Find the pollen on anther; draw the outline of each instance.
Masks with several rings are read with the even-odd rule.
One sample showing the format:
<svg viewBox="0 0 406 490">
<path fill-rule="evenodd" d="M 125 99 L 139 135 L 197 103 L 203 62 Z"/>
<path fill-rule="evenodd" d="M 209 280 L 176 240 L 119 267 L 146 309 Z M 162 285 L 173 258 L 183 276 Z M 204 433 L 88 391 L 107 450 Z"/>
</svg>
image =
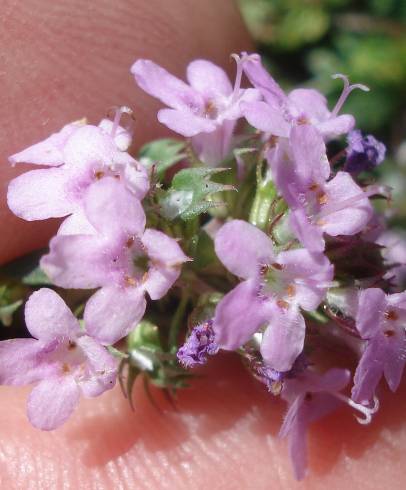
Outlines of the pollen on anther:
<svg viewBox="0 0 406 490">
<path fill-rule="evenodd" d="M 95 171 L 95 173 L 94 174 L 96 179 L 99 180 L 105 176 L 105 172 L 98 170 L 100 171 Z"/>
<path fill-rule="evenodd" d="M 289 297 L 293 297 L 295 294 L 296 293 L 296 289 L 294 285 L 289 285 L 286 289 L 287 294 Z"/>
<path fill-rule="evenodd" d="M 280 299 L 276 301 L 277 306 L 278 306 L 283 309 L 288 309 L 289 307 L 289 303 L 286 301 Z"/>
<path fill-rule="evenodd" d="M 399 318 L 397 313 L 393 310 L 390 310 L 385 312 L 385 318 L 388 320 L 395 321 Z"/>
<path fill-rule="evenodd" d="M 132 248 L 130 247 L 134 244 L 135 240 L 135 237 L 132 236 L 128 238 L 126 242 L 126 247 L 128 248 Z"/>
<path fill-rule="evenodd" d="M 127 276 L 125 276 L 125 283 L 129 286 L 135 286 L 137 282 L 136 281 L 133 277 Z"/>
<path fill-rule="evenodd" d="M 280 264 L 275 262 L 276 263 L 273 263 L 271 264 L 272 268 L 276 269 L 277 270 L 283 270 L 283 265 Z"/>
<path fill-rule="evenodd" d="M 326 194 L 324 193 L 320 193 L 319 195 L 318 193 L 317 199 L 319 204 L 322 205 L 326 204 L 328 202 L 328 198 Z"/>
</svg>

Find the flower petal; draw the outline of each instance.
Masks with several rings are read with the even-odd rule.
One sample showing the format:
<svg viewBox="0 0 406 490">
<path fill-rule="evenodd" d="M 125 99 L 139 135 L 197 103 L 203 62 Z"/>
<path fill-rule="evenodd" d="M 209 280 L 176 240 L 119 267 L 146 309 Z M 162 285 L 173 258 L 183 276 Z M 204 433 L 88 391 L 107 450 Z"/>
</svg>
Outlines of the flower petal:
<svg viewBox="0 0 406 490">
<path fill-rule="evenodd" d="M 64 126 L 58 133 L 55 133 L 41 142 L 35 144 L 20 152 L 9 157 L 10 164 L 22 163 L 22 162 L 26 163 L 51 166 L 58 166 L 63 164 L 64 162 L 63 148 L 69 138 L 76 130 L 82 126 L 82 122 L 78 121 Z"/>
<path fill-rule="evenodd" d="M 87 397 L 97 397 L 105 391 L 113 388 L 116 383 L 118 362 L 107 350 L 90 336 L 85 335 L 78 339 L 77 343 L 87 357 L 88 364 L 87 372 L 77 381 L 83 395 Z"/>
<path fill-rule="evenodd" d="M 201 133 L 209 133 L 216 130 L 218 124 L 213 120 L 207 119 L 198 115 L 196 115 L 190 111 L 183 111 L 175 109 L 161 109 L 158 113 L 157 117 L 159 122 L 165 125 L 177 133 L 187 137 L 191 137 Z"/>
<path fill-rule="evenodd" d="M 93 184 L 87 191 L 84 204 L 85 214 L 90 223 L 102 234 L 109 237 L 127 237 L 140 235 L 144 230 L 146 219 L 143 208 L 138 199 L 125 188 L 122 183 L 111 177 L 105 177 Z"/>
<path fill-rule="evenodd" d="M 346 134 L 352 130 L 355 124 L 355 120 L 353 116 L 344 114 L 334 118 L 327 120 L 316 125 L 317 128 L 323 136 L 326 141 L 333 139 L 343 134 Z"/>
<path fill-rule="evenodd" d="M 111 286 L 106 286 L 95 293 L 88 301 L 85 308 L 84 317 L 87 333 L 104 345 L 111 345 L 127 335 L 138 323 L 142 318 L 144 314 L 146 306 L 146 301 L 144 297 L 144 293 L 141 288 L 133 287 L 122 288 Z"/>
<path fill-rule="evenodd" d="M 203 100 L 199 93 L 184 82 L 172 75 L 167 71 L 155 63 L 149 60 L 141 59 L 135 62 L 131 68 L 131 72 L 134 76 L 139 87 L 150 95 L 157 98 L 162 102 L 172 108 L 190 111 L 192 108 L 199 109 L 203 107 Z"/>
<path fill-rule="evenodd" d="M 386 295 L 380 288 L 370 288 L 361 291 L 359 295 L 357 316 L 356 319 L 356 326 L 363 339 L 368 339 L 373 337 L 380 331 L 380 327 L 383 320 L 383 315 L 386 309 Z"/>
<path fill-rule="evenodd" d="M 321 253 L 312 253 L 305 249 L 297 249 L 281 252 L 277 257 L 277 262 L 284 267 L 285 274 L 294 278 L 295 298 L 299 305 L 304 309 L 310 311 L 316 309 L 325 296 L 330 283 L 334 275 L 334 268 L 325 255 Z"/>
<path fill-rule="evenodd" d="M 55 339 L 59 337 L 71 338 L 75 338 L 80 331 L 79 323 L 71 311 L 60 296 L 53 290 L 46 288 L 43 288 L 33 293 L 28 300 L 25 307 L 25 320 L 27 328 L 33 337 L 47 341 Z"/>
<path fill-rule="evenodd" d="M 291 103 L 293 103 L 294 107 L 298 112 L 297 116 L 304 115 L 310 118 L 310 122 L 313 124 L 327 120 L 331 116 L 327 106 L 327 99 L 319 91 L 312 89 L 295 89 L 289 93 L 288 98 Z"/>
<path fill-rule="evenodd" d="M 59 368 L 54 364 L 42 362 L 41 356 L 43 349 L 43 345 L 35 339 L 13 339 L 0 342 L 0 384 L 9 385 L 27 385 L 40 380 L 46 377 L 54 375 L 59 372 Z"/>
<path fill-rule="evenodd" d="M 80 391 L 72 376 L 66 376 L 62 377 L 57 377 L 43 380 L 34 388 L 29 396 L 27 410 L 29 420 L 33 426 L 42 430 L 52 430 L 62 425 L 69 417 L 77 406 L 80 396 Z"/>
<path fill-rule="evenodd" d="M 261 346 L 261 354 L 266 363 L 272 368 L 278 371 L 285 372 L 290 370 L 294 362 L 303 349 L 305 334 L 305 322 L 303 317 L 298 308 L 292 307 L 285 309 L 275 305 L 272 309 L 271 319 L 262 339 Z"/>
<path fill-rule="evenodd" d="M 375 393 L 375 390 L 383 374 L 385 355 L 387 351 L 386 343 L 380 335 L 369 341 L 356 369 L 354 376 L 354 383 L 351 394 L 353 400 L 358 403 L 369 403 L 372 399 Z"/>
<path fill-rule="evenodd" d="M 30 221 L 47 219 L 53 217 L 62 217 L 69 214 L 75 209 L 76 204 L 70 195 L 68 196 L 66 187 L 68 178 L 67 172 L 63 169 L 55 168 L 57 169 L 43 169 L 33 170 L 22 174 L 11 181 L 8 188 L 7 199 L 7 203 L 12 212 L 21 218 Z"/>
<path fill-rule="evenodd" d="M 328 201 L 323 207 L 319 217 L 325 223 L 321 226 L 324 232 L 332 236 L 343 235 L 352 235 L 360 232 L 367 224 L 371 218 L 373 213 L 372 207 L 367 196 L 361 188 L 357 185 L 349 174 L 345 172 L 338 172 L 336 176 L 329 182 L 325 186 Z"/>
<path fill-rule="evenodd" d="M 312 252 L 323 252 L 325 248 L 325 242 L 323 238 L 323 232 L 321 227 L 313 225 L 308 218 L 304 209 L 302 208 L 298 208 L 290 212 L 289 217 L 289 223 L 292 230 L 296 237 L 298 238 L 302 245 Z"/>
<path fill-rule="evenodd" d="M 265 102 L 259 101 L 243 103 L 242 102 L 241 107 L 244 117 L 246 118 L 250 125 L 262 131 L 268 132 L 275 136 L 288 137 L 290 130 L 290 124 L 286 120 L 280 107 L 270 105 Z"/>
<path fill-rule="evenodd" d="M 268 264 L 272 262 L 274 258 L 273 247 L 270 238 L 263 232 L 254 226 L 243 220 L 232 220 L 224 225 L 217 233 L 215 239 L 215 250 L 218 257 L 228 269 L 234 274 L 245 279 L 255 276 L 259 271 L 260 264 Z"/>
<path fill-rule="evenodd" d="M 66 288 L 91 289 L 104 285 L 109 279 L 109 275 L 113 270 L 113 262 L 114 256 L 109 257 L 109 250 L 108 245 L 103 239 L 98 236 L 86 235 L 58 235 L 51 240 L 50 245 L 50 252 L 41 258 L 40 265 L 43 270 L 55 285 Z"/>
<path fill-rule="evenodd" d="M 182 263 L 190 260 L 184 253 L 175 239 L 170 237 L 162 232 L 152 229 L 146 229 L 141 239 L 141 240 L 147 251 L 147 253 L 150 258 L 154 262 L 170 266 L 182 265 Z"/>
<path fill-rule="evenodd" d="M 191 62 L 187 67 L 187 79 L 192 88 L 198 92 L 208 97 L 215 96 L 219 94 L 226 96 L 230 95 L 233 89 L 229 79 L 226 73 L 223 69 L 211 62 L 203 59 L 198 59 Z"/>
<path fill-rule="evenodd" d="M 221 348 L 228 350 L 234 350 L 240 347 L 249 340 L 252 335 L 258 330 L 260 326 L 266 322 L 269 316 L 266 310 L 266 305 L 258 299 L 257 292 L 257 283 L 253 280 L 249 280 L 241 283 L 228 293 L 224 297 L 217 306 L 213 322 L 213 330 L 215 334 L 215 343 Z"/>
</svg>

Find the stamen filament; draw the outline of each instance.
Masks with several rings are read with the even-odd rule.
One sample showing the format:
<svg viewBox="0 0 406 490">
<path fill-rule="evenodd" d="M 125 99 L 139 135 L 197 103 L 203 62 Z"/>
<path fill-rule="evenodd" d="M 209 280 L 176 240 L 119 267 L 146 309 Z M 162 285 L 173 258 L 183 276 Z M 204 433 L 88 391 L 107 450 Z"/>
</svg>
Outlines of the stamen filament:
<svg viewBox="0 0 406 490">
<path fill-rule="evenodd" d="M 365 425 L 369 424 L 372 420 L 372 415 L 376 413 L 379 409 L 379 399 L 374 395 L 373 402 L 373 407 L 368 407 L 356 402 L 350 398 L 340 393 L 332 393 L 336 398 L 343 402 L 362 414 L 365 417 L 360 417 L 354 416 L 360 424 Z"/>
<path fill-rule="evenodd" d="M 360 84 L 356 84 L 350 85 L 348 78 L 342 74 L 336 74 L 331 77 L 335 79 L 339 78 L 343 80 L 344 84 L 344 88 L 332 112 L 330 118 L 337 117 L 337 116 L 347 98 L 352 91 L 357 88 L 363 91 L 368 92 L 370 89 L 366 85 Z"/>
</svg>

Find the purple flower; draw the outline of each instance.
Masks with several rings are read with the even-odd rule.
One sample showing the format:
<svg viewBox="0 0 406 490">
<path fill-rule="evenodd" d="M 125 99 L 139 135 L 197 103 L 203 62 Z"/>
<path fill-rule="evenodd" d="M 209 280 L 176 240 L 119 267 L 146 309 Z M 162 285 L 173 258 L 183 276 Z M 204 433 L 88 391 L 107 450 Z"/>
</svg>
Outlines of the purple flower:
<svg viewBox="0 0 406 490">
<path fill-rule="evenodd" d="M 376 243 L 385 247 L 382 251 L 382 254 L 386 264 L 390 267 L 386 277 L 394 282 L 397 287 L 404 285 L 406 282 L 406 233 L 402 230 L 385 230 L 375 240 Z"/>
<path fill-rule="evenodd" d="M 295 89 L 287 96 L 263 66 L 259 55 L 242 53 L 243 69 L 252 84 L 261 92 L 266 101 L 255 101 L 242 104 L 243 113 L 250 124 L 256 128 L 276 136 L 289 137 L 291 127 L 297 124 L 312 124 L 327 140 L 348 132 L 354 127 L 354 118 L 350 115 L 337 115 L 350 92 L 355 88 L 359 88 L 363 90 L 370 90 L 361 84 L 350 85 L 347 78 L 342 75 L 335 75 L 334 78 L 342 78 L 344 82 L 344 90 L 332 112 L 329 111 L 325 97 L 317 91 L 312 89 Z"/>
<path fill-rule="evenodd" d="M 237 63 L 237 74 L 235 84 L 233 88 L 224 70 L 209 61 L 203 60 L 195 60 L 188 65 L 186 75 L 189 85 L 169 73 L 164 69 L 150 60 L 138 60 L 133 64 L 131 71 L 138 85 L 149 94 L 158 99 L 169 107 L 158 111 L 158 120 L 174 131 L 187 137 L 191 137 L 192 144 L 200 159 L 210 165 L 217 165 L 226 157 L 231 148 L 231 140 L 235 126 L 236 120 L 242 116 L 240 105 L 241 101 L 249 101 L 258 99 L 259 95 L 255 89 L 240 89 L 242 70 L 239 58 L 235 56 Z"/>
<path fill-rule="evenodd" d="M 372 135 L 363 136 L 360 130 L 352 130 L 347 137 L 348 146 L 347 150 L 347 157 L 344 169 L 348 172 L 357 174 L 363 171 L 371 170 L 383 162 L 386 152 L 386 148 L 384 144 L 375 139 Z"/>
<path fill-rule="evenodd" d="M 325 416 L 336 409 L 339 404 L 340 400 L 345 401 L 339 392 L 347 385 L 350 379 L 350 371 L 342 369 L 331 369 L 322 375 L 307 371 L 296 378 L 285 380 L 282 396 L 288 403 L 288 409 L 282 426 L 280 430 L 280 437 L 289 437 L 289 451 L 294 471 L 295 477 L 299 480 L 303 479 L 306 472 L 307 464 L 306 434 L 309 425 L 319 419 Z"/>
<path fill-rule="evenodd" d="M 176 241 L 159 231 L 145 228 L 146 218 L 141 204 L 125 187 L 121 182 L 111 177 L 105 177 L 92 185 L 87 191 L 84 201 L 85 217 L 95 230 L 93 234 L 67 235 L 58 235 L 50 241 L 50 253 L 42 258 L 41 267 L 56 285 L 67 288 L 101 288 L 87 302 L 84 314 L 87 331 L 104 344 L 112 344 L 127 334 L 142 318 L 146 308 L 145 291 L 154 300 L 161 298 L 179 277 L 182 263 L 188 260 Z"/>
<path fill-rule="evenodd" d="M 36 383 L 28 399 L 28 418 L 34 426 L 43 430 L 52 430 L 63 424 L 77 406 L 81 393 L 86 397 L 95 397 L 114 387 L 117 371 L 117 362 L 102 345 L 82 331 L 77 320 L 60 297 L 52 290 L 44 288 L 33 293 L 26 304 L 25 317 L 27 327 L 34 339 L 14 339 L 0 342 L 0 384 L 21 385 Z"/>
<path fill-rule="evenodd" d="M 214 355 L 218 352 L 219 348 L 216 344 L 214 338 L 214 333 L 212 327 L 212 321 L 208 321 L 193 328 L 184 345 L 178 350 L 177 355 L 180 362 L 187 367 L 194 367 L 199 364 L 206 364 L 208 355 Z"/>
<path fill-rule="evenodd" d="M 333 277 L 333 267 L 323 254 L 314 254 L 304 249 L 285 251 L 275 254 L 270 238 L 260 230 L 249 223 L 239 220 L 233 220 L 222 227 L 215 237 L 215 252 L 227 269 L 244 280 L 222 299 L 216 309 L 213 326 L 215 341 L 222 349 L 234 350 L 242 346 L 263 326 L 267 325 L 261 344 L 261 353 L 264 360 L 270 368 L 282 372 L 290 370 L 297 356 L 302 352 L 305 333 L 305 322 L 299 308 L 310 311 L 316 309 L 324 297 Z"/>
<path fill-rule="evenodd" d="M 355 373 L 352 397 L 356 402 L 365 403 L 371 400 L 382 375 L 384 375 L 391 390 L 396 391 L 400 382 L 406 359 L 405 327 L 406 323 L 406 293 L 387 295 L 379 288 L 370 288 L 360 292 L 356 322 L 356 326 L 363 339 L 367 340 L 366 346 Z"/>
<path fill-rule="evenodd" d="M 8 190 L 8 206 L 17 216 L 30 221 L 65 216 L 81 211 L 82 201 L 86 189 L 94 182 L 107 175 L 114 176 L 123 180 L 128 188 L 140 199 L 145 195 L 149 187 L 148 177 L 146 169 L 126 152 L 119 149 L 118 144 L 123 148 L 128 142 L 128 133 L 121 127 L 103 120 L 100 127 L 78 123 L 74 123 L 64 127 L 60 132 L 10 158 L 11 163 L 23 162 L 50 166 L 55 168 L 32 170 L 21 175 L 11 181 Z M 107 132 L 107 127 L 112 132 Z"/>
<path fill-rule="evenodd" d="M 326 150 L 322 135 L 312 126 L 307 124 L 292 127 L 289 141 L 283 141 L 268 153 L 268 161 L 277 187 L 291 208 L 290 224 L 295 234 L 304 246 L 312 251 L 323 251 L 325 246 L 323 237 L 324 233 L 332 236 L 356 234 L 364 228 L 372 216 L 372 208 L 367 195 L 355 182 L 347 172 L 338 172 L 335 177 L 330 180 L 330 167 L 326 154 Z"/>
</svg>

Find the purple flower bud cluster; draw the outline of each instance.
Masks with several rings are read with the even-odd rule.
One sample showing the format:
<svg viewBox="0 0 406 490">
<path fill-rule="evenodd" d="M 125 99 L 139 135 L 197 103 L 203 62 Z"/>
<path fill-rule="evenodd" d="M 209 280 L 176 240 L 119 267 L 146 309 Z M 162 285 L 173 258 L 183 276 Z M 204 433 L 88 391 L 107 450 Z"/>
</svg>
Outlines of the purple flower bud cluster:
<svg viewBox="0 0 406 490">
<path fill-rule="evenodd" d="M 235 167 L 235 181 L 224 190 L 237 188 L 249 201 L 230 200 L 229 206 L 218 215 L 208 206 L 195 207 L 192 226 L 181 225 L 179 217 L 168 218 L 151 195 L 151 170 L 128 153 L 132 135 L 130 128 L 120 126 L 121 117 L 132 112 L 126 107 L 117 110 L 114 121 L 104 120 L 97 127 L 80 121 L 66 125 L 60 132 L 10 158 L 11 163 L 23 162 L 51 167 L 28 171 L 9 183 L 8 206 L 18 216 L 27 220 L 66 217 L 39 264 L 56 287 L 90 290 L 80 325 L 57 293 L 45 288 L 34 293 L 26 304 L 26 324 L 33 338 L 0 342 L 0 381 L 4 384 L 36 384 L 27 406 L 30 419 L 35 426 L 49 430 L 63 424 L 74 408 L 80 394 L 94 397 L 113 386 L 118 368 L 107 348 L 127 336 L 154 307 L 154 301 L 169 296 L 156 310 L 183 322 L 184 331 L 196 313 L 205 312 L 177 352 L 178 361 L 188 369 L 205 363 L 220 350 L 235 351 L 243 356 L 254 376 L 289 404 L 280 434 L 288 438 L 295 475 L 301 480 L 306 472 L 306 427 L 343 404 L 360 413 L 359 423 L 369 423 L 378 408 L 379 384 L 383 377 L 392 391 L 398 389 L 405 363 L 406 293 L 399 289 L 403 254 L 391 255 L 384 238 L 389 234 L 383 217 L 374 209 L 371 198 L 382 193 L 382 185 L 364 185 L 357 175 L 382 163 L 386 148 L 371 135 L 362 137 L 352 115 L 340 113 L 348 95 L 356 88 L 369 91 L 363 84 L 351 85 L 344 75 L 333 75 L 345 82 L 342 94 L 331 111 L 324 96 L 314 89 L 295 89 L 287 95 L 265 69 L 258 54 L 233 55 L 237 65 L 236 81 L 232 85 L 223 69 L 206 60 L 196 60 L 187 65 L 187 84 L 150 60 L 137 60 L 131 69 L 137 85 L 169 107 L 158 110 L 158 121 L 185 138 L 192 157 L 184 166 Z M 314 357 L 314 338 L 357 342 L 358 365 L 339 369 L 329 360 Z M 348 138 L 345 164 L 339 171 L 329 160 L 328 146 L 331 140 Z M 194 202 L 193 185 L 183 188 L 179 178 L 176 189 L 169 189 L 179 202 Z M 200 294 L 202 287 L 214 290 L 220 299 L 213 305 Z M 206 247 L 206 257 L 215 256 L 216 263 L 210 270 L 198 254 Z M 201 248 L 187 245 L 200 239 L 201 229 L 211 230 Z M 173 311 L 173 289 L 187 307 Z M 244 119 L 257 131 L 241 130 Z M 256 190 L 247 175 L 257 173 Z M 244 73 L 252 87 L 242 89 Z M 167 185 L 164 181 L 155 186 L 164 194 Z M 245 162 L 242 154 L 256 155 Z M 352 384 L 351 394 L 341 392 Z M 208 280 L 212 270 L 216 280 Z"/>
</svg>

